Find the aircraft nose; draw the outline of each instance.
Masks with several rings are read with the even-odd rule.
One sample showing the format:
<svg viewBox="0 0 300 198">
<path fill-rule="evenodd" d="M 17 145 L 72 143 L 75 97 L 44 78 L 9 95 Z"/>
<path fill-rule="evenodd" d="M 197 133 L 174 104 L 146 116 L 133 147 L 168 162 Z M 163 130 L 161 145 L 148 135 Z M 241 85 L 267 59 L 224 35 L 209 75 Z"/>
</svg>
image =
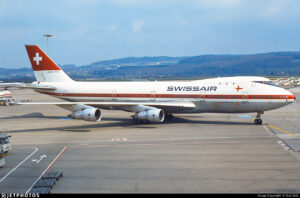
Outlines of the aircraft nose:
<svg viewBox="0 0 300 198">
<path fill-rule="evenodd" d="M 296 98 L 294 94 L 293 95 L 294 101 L 296 101 Z"/>
<path fill-rule="evenodd" d="M 277 92 L 281 94 L 280 95 L 284 96 L 282 97 L 286 99 L 286 101 L 285 99 L 286 103 L 289 103 L 287 104 L 294 102 L 296 99 L 295 95 L 291 92 L 289 90 L 282 88 L 278 88 L 281 90 L 277 90 L 280 92 Z"/>
<path fill-rule="evenodd" d="M 288 96 L 288 100 L 289 102 L 293 102 L 296 101 L 296 98 L 294 94 L 289 91 L 288 90 L 289 95 Z"/>
</svg>

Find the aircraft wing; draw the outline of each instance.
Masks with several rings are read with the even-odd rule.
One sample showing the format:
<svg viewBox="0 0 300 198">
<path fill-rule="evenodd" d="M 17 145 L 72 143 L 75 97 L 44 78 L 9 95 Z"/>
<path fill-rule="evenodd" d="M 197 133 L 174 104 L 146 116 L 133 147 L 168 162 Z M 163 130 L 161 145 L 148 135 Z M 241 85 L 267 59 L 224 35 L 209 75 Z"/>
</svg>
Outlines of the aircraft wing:
<svg viewBox="0 0 300 198">
<path fill-rule="evenodd" d="M 118 110 L 123 110 L 133 112 L 138 112 L 151 109 L 156 108 L 162 109 L 166 111 L 179 110 L 177 109 L 185 110 L 189 110 L 195 108 L 195 104 L 192 102 L 138 102 L 117 102 L 119 101 L 113 102 L 68 102 L 62 101 L 64 102 L 17 102 L 14 104 L 25 105 L 54 105 L 67 109 L 71 111 L 75 111 L 81 108 L 83 108 L 87 106 L 91 106 L 97 108 L 103 109 Z"/>
<path fill-rule="evenodd" d="M 50 85 L 43 85 L 33 84 L 35 85 L 30 84 L 30 85 L 23 83 L 0 83 L 0 87 L 6 88 L 10 87 L 11 88 L 18 88 L 31 89 L 43 91 L 47 90 L 48 91 L 53 91 L 57 89 L 57 88 Z"/>
<path fill-rule="evenodd" d="M 0 83 L 0 87 L 2 88 L 2 87 L 6 88 L 4 87 L 9 87 L 20 88 L 25 87 L 25 84 L 23 83 Z"/>
<path fill-rule="evenodd" d="M 46 85 L 42 86 L 34 86 L 30 85 L 28 86 L 22 87 L 26 89 L 31 89 L 35 90 L 39 91 L 37 90 L 43 91 L 47 91 L 45 90 L 49 91 L 53 91 L 57 89 L 56 87 L 50 86 L 44 86 Z"/>
</svg>

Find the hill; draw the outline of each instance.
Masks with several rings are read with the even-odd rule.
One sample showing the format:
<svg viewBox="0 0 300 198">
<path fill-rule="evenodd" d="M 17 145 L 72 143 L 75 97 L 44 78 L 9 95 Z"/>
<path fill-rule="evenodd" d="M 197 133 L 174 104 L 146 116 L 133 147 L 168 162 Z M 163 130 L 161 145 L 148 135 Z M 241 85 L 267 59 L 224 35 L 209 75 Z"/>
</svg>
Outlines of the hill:
<svg viewBox="0 0 300 198">
<path fill-rule="evenodd" d="M 62 69 L 74 79 L 79 80 L 94 80 L 99 79 L 105 80 L 107 79 L 112 80 L 117 79 L 121 80 L 140 79 L 153 79 L 176 78 L 190 78 L 224 76 L 249 75 L 272 76 L 293 76 L 300 75 L 300 52 L 270 52 L 272 53 L 267 53 L 244 55 L 204 55 L 188 57 L 169 57 L 165 56 L 153 57 L 130 57 L 118 59 L 101 61 L 95 62 L 88 65 L 79 66 L 73 65 L 61 65 Z M 6 69 L 0 68 L 0 80 L 7 81 L 31 81 L 35 79 L 31 68 L 13 69 Z"/>
</svg>

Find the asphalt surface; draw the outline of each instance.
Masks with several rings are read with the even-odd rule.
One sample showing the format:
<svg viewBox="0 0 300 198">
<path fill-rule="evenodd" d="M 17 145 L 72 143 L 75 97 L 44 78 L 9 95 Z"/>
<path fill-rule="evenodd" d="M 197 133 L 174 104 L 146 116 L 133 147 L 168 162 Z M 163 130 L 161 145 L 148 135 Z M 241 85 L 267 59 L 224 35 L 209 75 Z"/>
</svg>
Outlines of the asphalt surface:
<svg viewBox="0 0 300 198">
<path fill-rule="evenodd" d="M 0 169 L 0 192 L 28 192 L 44 171 L 63 171 L 63 176 L 52 189 L 50 193 L 289 193 L 300 192 L 300 158 L 297 150 L 300 134 L 300 126 L 299 122 L 300 112 L 299 101 L 283 108 L 266 112 L 262 117 L 265 125 L 253 125 L 254 114 L 195 114 L 177 115 L 173 119 L 161 124 L 135 124 L 130 117 L 131 113 L 119 111 L 103 111 L 103 118 L 101 122 L 88 122 L 80 120 L 72 120 L 65 118 L 70 112 L 55 106 L 45 105 L 0 107 L 0 131 L 7 132 L 11 135 L 12 149 L 6 157 L 6 165 Z M 21 97 L 31 99 L 35 101 L 57 101 L 58 99 L 36 93 L 30 90 L 11 90 L 15 97 Z M 300 99 L 300 88 L 289 89 Z"/>
</svg>

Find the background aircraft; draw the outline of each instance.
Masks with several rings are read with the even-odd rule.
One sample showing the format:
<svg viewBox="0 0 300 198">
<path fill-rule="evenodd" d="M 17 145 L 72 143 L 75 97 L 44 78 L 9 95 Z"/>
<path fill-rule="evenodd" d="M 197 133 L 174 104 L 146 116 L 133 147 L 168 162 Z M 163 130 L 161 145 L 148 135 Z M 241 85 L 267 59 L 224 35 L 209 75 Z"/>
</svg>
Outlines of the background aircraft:
<svg viewBox="0 0 300 198">
<path fill-rule="evenodd" d="M 14 82 L 10 83 L 4 83 L 0 82 L 0 88 L 2 88 L 6 89 L 11 87 L 12 88 L 24 88 L 25 87 L 25 83 Z"/>
</svg>

